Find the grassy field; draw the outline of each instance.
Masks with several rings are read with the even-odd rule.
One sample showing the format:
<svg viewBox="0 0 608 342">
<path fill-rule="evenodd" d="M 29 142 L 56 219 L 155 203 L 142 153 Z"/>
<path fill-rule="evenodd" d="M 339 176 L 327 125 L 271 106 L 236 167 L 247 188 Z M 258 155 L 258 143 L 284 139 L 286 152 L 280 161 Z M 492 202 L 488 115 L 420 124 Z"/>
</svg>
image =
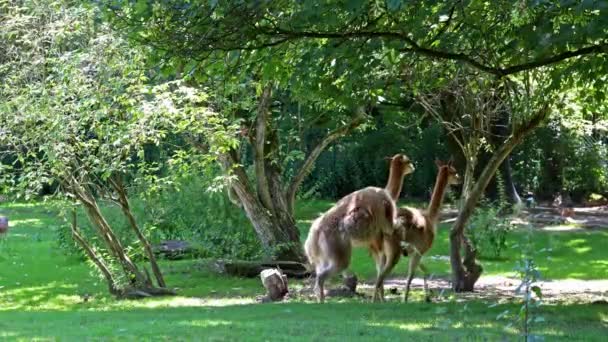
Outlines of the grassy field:
<svg viewBox="0 0 608 342">
<path fill-rule="evenodd" d="M 385 340 L 392 338 L 414 340 L 519 340 L 514 314 L 520 307 L 519 303 L 482 300 L 459 301 L 457 297 L 440 303 L 421 303 L 421 293 L 416 292 L 412 302 L 405 305 L 396 301 L 380 304 L 372 304 L 360 299 L 332 299 L 326 306 L 304 301 L 274 304 L 256 304 L 254 297 L 263 291 L 258 279 L 243 279 L 217 276 L 205 272 L 197 259 L 162 263 L 169 285 L 179 289 L 179 296 L 138 301 L 116 301 L 105 294 L 105 286 L 84 262 L 59 250 L 55 241 L 55 230 L 68 228 L 48 206 L 37 204 L 2 205 L 0 213 L 10 216 L 12 229 L 9 235 L 0 240 L 0 340 L 124 340 L 147 339 L 176 340 Z M 544 277 L 555 280 L 568 278 L 608 279 L 608 262 L 603 249 L 608 239 L 608 232 L 548 232 L 534 231 L 533 240 L 538 250 L 550 248 L 550 252 L 540 253 L 536 260 Z M 535 315 L 543 317 L 543 322 L 535 323 L 534 332 L 550 340 L 604 340 L 608 329 L 608 310 L 605 305 L 565 303 L 558 305 L 543 305 Z M 516 231 L 509 238 L 509 245 L 505 257 L 499 260 L 482 260 L 487 275 L 511 275 L 525 233 Z M 436 275 L 447 275 L 449 271 L 447 260 L 447 227 L 442 227 L 436 244 L 426 258 L 426 263 Z M 298 214 L 301 229 L 304 234 L 312 218 L 329 206 L 330 202 L 311 202 L 299 205 Z M 358 250 L 353 260 L 353 271 L 368 280 L 374 277 L 374 266 L 366 251 Z M 406 271 L 406 262 L 396 267 L 395 276 L 403 276 Z M 498 321 L 497 316 L 507 310 L 511 313 Z M 93 297 L 87 302 L 82 301 L 86 293 Z M 289 283 L 295 288 L 301 284 Z"/>
</svg>

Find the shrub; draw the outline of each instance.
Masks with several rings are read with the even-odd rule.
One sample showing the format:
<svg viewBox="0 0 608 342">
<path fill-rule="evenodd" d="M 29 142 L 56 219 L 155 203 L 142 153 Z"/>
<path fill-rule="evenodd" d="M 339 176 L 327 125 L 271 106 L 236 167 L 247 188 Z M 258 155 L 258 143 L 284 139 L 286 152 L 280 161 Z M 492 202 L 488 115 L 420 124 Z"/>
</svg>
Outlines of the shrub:
<svg viewBox="0 0 608 342">
<path fill-rule="evenodd" d="M 502 210 L 497 206 L 491 205 L 487 205 L 478 209 L 470 221 L 469 228 L 469 235 L 473 244 L 481 257 L 486 257 L 499 258 L 506 247 L 506 241 L 508 233 L 511 229 L 511 225 L 508 218 L 498 216 Z"/>
<path fill-rule="evenodd" d="M 200 175 L 190 175 L 173 182 L 172 186 L 151 193 L 141 191 L 131 195 L 132 210 L 138 222 L 153 244 L 157 244 L 163 240 L 184 240 L 190 242 L 196 249 L 195 255 L 201 257 L 239 259 L 253 260 L 263 256 L 264 252 L 253 229 L 241 209 L 231 203 L 224 192 L 209 192 L 205 185 L 209 182 Z M 108 202 L 103 202 L 102 211 L 107 221 L 111 225 L 132 258 L 139 259 L 144 257 L 143 250 L 119 208 Z M 67 220 L 64 229 L 57 230 L 57 241 L 60 248 L 70 254 L 83 255 L 73 242 Z M 101 246 L 83 211 L 79 209 L 78 216 L 79 226 L 83 233 L 90 237 L 97 248 Z"/>
</svg>

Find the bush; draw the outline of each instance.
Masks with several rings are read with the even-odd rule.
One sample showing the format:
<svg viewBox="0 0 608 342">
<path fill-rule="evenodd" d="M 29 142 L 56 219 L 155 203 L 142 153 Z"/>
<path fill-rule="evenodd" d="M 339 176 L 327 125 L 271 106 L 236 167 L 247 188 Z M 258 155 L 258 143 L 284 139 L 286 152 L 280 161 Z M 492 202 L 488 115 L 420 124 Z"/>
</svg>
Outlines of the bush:
<svg viewBox="0 0 608 342">
<path fill-rule="evenodd" d="M 224 192 L 208 192 L 205 185 L 209 183 L 202 175 L 182 177 L 170 187 L 153 193 L 139 192 L 131 195 L 131 206 L 138 223 L 153 245 L 163 240 L 184 240 L 190 242 L 196 249 L 195 255 L 199 257 L 253 260 L 261 258 L 265 252 L 244 213 L 230 202 Z M 104 216 L 127 250 L 130 257 L 140 261 L 144 256 L 144 251 L 120 209 L 109 202 L 100 202 Z M 66 225 L 56 231 L 56 239 L 60 249 L 69 254 L 82 256 L 82 253 L 71 237 L 70 225 L 71 212 L 66 212 Z M 104 252 L 101 243 L 83 210 L 79 208 L 77 215 L 78 225 L 84 235 L 88 236 L 96 248 Z"/>
<path fill-rule="evenodd" d="M 499 258 L 506 247 L 506 240 L 508 234 L 512 228 L 508 218 L 499 216 L 502 213 L 500 207 L 495 205 L 487 205 L 478 209 L 470 221 L 468 235 L 476 249 L 481 257 Z"/>
</svg>

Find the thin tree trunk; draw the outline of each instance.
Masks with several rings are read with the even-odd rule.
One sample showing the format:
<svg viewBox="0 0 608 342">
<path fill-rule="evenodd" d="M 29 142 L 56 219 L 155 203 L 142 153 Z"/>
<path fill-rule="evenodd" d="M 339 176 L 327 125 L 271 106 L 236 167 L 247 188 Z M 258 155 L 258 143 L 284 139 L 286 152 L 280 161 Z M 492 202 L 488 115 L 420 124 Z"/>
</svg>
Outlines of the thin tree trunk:
<svg viewBox="0 0 608 342">
<path fill-rule="evenodd" d="M 139 271 L 137 267 L 126 254 L 123 246 L 106 221 L 101 212 L 94 197 L 89 194 L 76 179 L 72 178 L 71 184 L 71 189 L 74 194 L 84 206 L 87 214 L 91 222 L 97 229 L 112 254 L 120 263 L 126 275 L 132 277 L 131 281 L 140 285 L 151 285 L 144 275 Z"/>
<path fill-rule="evenodd" d="M 503 162 L 501 166 L 501 175 L 503 176 L 505 189 L 507 197 L 512 204 L 517 204 L 521 203 L 521 199 L 519 195 L 513 179 L 512 172 L 511 159 L 509 155 Z"/>
<path fill-rule="evenodd" d="M 151 265 L 154 274 L 159 287 L 167 287 L 161 271 L 159 267 L 154 253 L 148 239 L 145 236 L 139 227 L 132 213 L 126 193 L 123 184 L 118 180 L 110 179 L 110 182 L 118 194 L 118 201 L 123 213 L 127 218 L 131 227 L 134 231 L 143 247 Z"/>
<path fill-rule="evenodd" d="M 131 275 L 135 284 L 138 286 L 144 285 L 149 286 L 151 285 L 149 279 L 141 272 L 139 270 L 135 264 L 125 252 L 125 250 L 122 244 L 118 238 L 113 232 L 109 225 L 101 213 L 97 204 L 96 203 L 92 206 L 85 205 L 89 217 L 95 225 L 99 227 L 104 232 L 108 246 L 114 251 L 114 255 L 120 262 L 127 275 Z"/>
<path fill-rule="evenodd" d="M 73 208 L 72 213 L 71 231 L 74 239 L 81 247 L 85 252 L 89 258 L 97 267 L 101 272 L 106 280 L 109 290 L 110 294 L 116 295 L 120 293 L 120 292 L 116 286 L 116 283 L 109 269 L 102 258 L 96 254 L 94 250 L 83 237 L 78 227 L 77 222 L 77 217 L 76 210 L 77 209 Z"/>
<path fill-rule="evenodd" d="M 272 202 L 270 196 L 270 192 L 265 168 L 266 164 L 266 148 L 267 128 L 269 119 L 269 115 L 272 92 L 272 85 L 270 84 L 265 86 L 262 94 L 259 100 L 255 130 L 255 136 L 253 152 L 254 152 L 254 165 L 256 176 L 256 180 L 258 196 L 263 205 L 268 209 L 272 209 Z"/>
</svg>

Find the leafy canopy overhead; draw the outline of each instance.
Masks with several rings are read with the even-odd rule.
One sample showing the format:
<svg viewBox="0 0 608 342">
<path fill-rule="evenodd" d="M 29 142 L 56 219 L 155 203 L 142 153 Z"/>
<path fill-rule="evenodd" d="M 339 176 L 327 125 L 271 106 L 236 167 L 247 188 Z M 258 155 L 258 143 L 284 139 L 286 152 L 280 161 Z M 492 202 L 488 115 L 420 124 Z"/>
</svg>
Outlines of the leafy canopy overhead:
<svg viewBox="0 0 608 342">
<path fill-rule="evenodd" d="M 401 59 L 416 54 L 427 57 L 460 61 L 492 74 L 503 76 L 589 54 L 605 53 L 608 47 L 608 3 L 604 1 L 535 0 L 531 1 L 367 1 L 361 0 L 339 1 L 206 1 L 167 1 L 152 4 L 146 1 L 113 0 L 105 2 L 109 10 L 115 14 L 115 23 L 130 26 L 132 37 L 145 41 L 166 52 L 200 60 L 210 57 L 213 52 L 247 51 L 288 46 L 292 48 L 305 40 L 315 40 L 319 47 L 330 50 L 342 46 L 358 49 L 391 50 L 397 52 Z"/>
</svg>

